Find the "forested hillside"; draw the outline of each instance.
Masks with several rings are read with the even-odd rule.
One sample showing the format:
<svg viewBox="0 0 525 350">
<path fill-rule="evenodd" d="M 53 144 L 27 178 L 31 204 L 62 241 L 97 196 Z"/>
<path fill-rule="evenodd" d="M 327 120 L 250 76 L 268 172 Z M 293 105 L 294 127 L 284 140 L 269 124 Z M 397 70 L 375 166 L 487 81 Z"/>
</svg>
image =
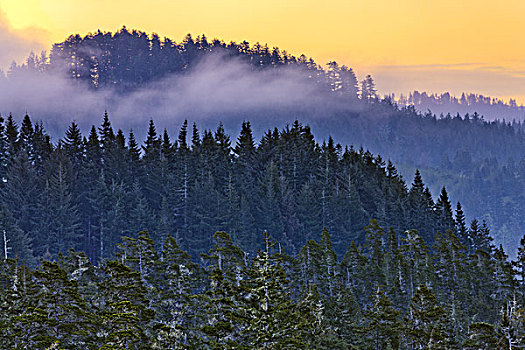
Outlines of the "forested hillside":
<svg viewBox="0 0 525 350">
<path fill-rule="evenodd" d="M 413 106 L 399 107 L 389 98 L 381 99 L 377 96 L 373 79 L 369 76 L 358 82 L 351 68 L 330 61 L 325 67 L 304 56 L 295 57 L 278 48 L 272 48 L 259 44 L 224 42 L 218 39 L 209 40 L 204 35 L 196 37 L 186 36 L 180 43 L 139 31 L 123 28 L 116 33 L 98 32 L 84 36 L 73 35 L 63 42 L 55 45 L 49 55 L 30 56 L 25 64 L 12 66 L 6 81 L 6 105 L 16 97 L 8 94 L 21 86 L 38 86 L 39 92 L 25 97 L 26 89 L 20 90 L 24 97 L 13 109 L 28 110 L 25 101 L 60 84 L 53 78 L 65 76 L 73 82 L 44 101 L 28 103 L 37 113 L 32 115 L 51 129 L 54 141 L 61 138 L 65 125 L 75 118 L 82 130 L 88 131 L 96 114 L 102 109 L 115 110 L 116 125 L 127 133 L 133 126 L 140 141 L 146 137 L 144 125 L 150 117 L 158 121 L 160 129 L 177 130 L 185 119 L 198 121 L 201 128 L 215 129 L 220 120 L 224 122 L 225 131 L 237 137 L 242 120 L 251 120 L 255 139 L 260 140 L 268 129 L 283 128 L 297 118 L 315 129 L 316 143 L 328 142 L 329 135 L 343 144 L 355 145 L 357 151 L 362 147 L 393 161 L 406 180 L 411 178 L 418 167 L 434 198 L 445 184 L 451 198 L 464 204 L 465 213 L 469 220 L 475 217 L 485 220 L 499 243 L 503 243 L 510 255 L 514 257 L 520 236 L 525 230 L 525 219 L 519 214 L 525 210 L 525 186 L 523 182 L 525 170 L 525 137 L 522 122 L 504 123 L 504 119 L 511 120 L 502 108 L 499 122 L 487 121 L 479 114 L 435 116 L 432 112 L 421 114 Z M 213 74 L 200 74 L 201 62 L 217 55 L 224 58 L 213 66 Z M 28 75 L 43 77 L 45 83 L 28 80 Z M 40 110 L 38 106 L 51 104 L 61 107 Z M 174 84 L 165 81 L 174 77 L 183 77 Z M 244 77 L 249 78 L 240 85 L 235 84 Z M 475 101 L 487 101 L 478 96 Z M 226 71 L 218 74 L 223 65 Z M 12 110 L 0 107 L 8 113 Z"/>
<path fill-rule="evenodd" d="M 215 131 L 199 131 L 197 125 L 190 127 L 184 121 L 176 139 L 172 141 L 167 130 L 158 134 L 153 121 L 149 123 L 148 136 L 143 145 L 139 145 L 132 132 L 126 138 L 121 130 L 114 131 L 106 113 L 100 127 L 93 126 L 89 135 L 83 136 L 74 122 L 69 126 L 63 139 L 53 146 L 40 123 L 33 124 L 29 116 L 24 118 L 19 128 L 11 116 L 0 124 L 0 134 L 2 142 L 2 224 L 6 231 L 11 256 L 17 256 L 30 264 L 42 258 L 53 258 L 71 248 L 85 252 L 93 262 L 113 257 L 120 236 L 147 230 L 158 245 L 170 234 L 194 257 L 211 245 L 211 233 L 220 230 L 227 231 L 244 250 L 254 253 L 259 247 L 261 233 L 268 231 L 292 254 L 296 254 L 302 244 L 326 228 L 331 232 L 335 252 L 342 256 L 351 241 L 364 242 L 363 227 L 374 218 L 400 232 L 415 228 L 429 244 L 437 232 L 455 228 L 460 221 L 463 228 L 459 236 L 463 243 L 468 244 L 464 215 L 459 203 L 455 215 L 445 187 L 435 202 L 418 171 L 410 187 L 400 178 L 394 165 L 367 151 L 344 147 L 329 139 L 327 143 L 317 144 L 310 129 L 297 121 L 281 130 L 268 130 L 258 143 L 254 139 L 249 122 L 243 122 L 239 137 L 233 142 L 220 123 Z"/>
<path fill-rule="evenodd" d="M 331 138 L 319 144 L 309 126 L 296 121 L 280 129 L 273 127 L 256 140 L 249 121 L 242 122 L 238 138 L 230 138 L 221 123 L 212 131 L 184 121 L 173 138 L 168 130 L 158 131 L 151 119 L 144 142 L 113 128 L 108 113 L 85 136 L 73 121 L 59 141 L 53 144 L 42 123 L 34 123 L 27 114 L 20 123 L 10 116 L 0 123 L 2 257 L 0 264 L 0 348 L 41 348 L 216 349 L 271 348 L 324 349 L 443 349 L 517 348 L 524 342 L 525 266 L 525 237 L 514 261 L 510 261 L 503 248 L 494 246 L 487 223 L 473 219 L 467 223 L 460 203 L 452 204 L 444 186 L 435 199 L 417 171 L 408 185 L 391 162 L 366 150 L 338 144 Z M 476 121 L 472 127 L 482 129 L 510 127 Z M 439 121 L 427 115 L 425 123 L 467 123 L 465 119 Z M 372 103 L 369 110 L 389 108 L 387 101 Z M 513 132 L 510 140 L 519 141 L 520 134 Z"/>
</svg>

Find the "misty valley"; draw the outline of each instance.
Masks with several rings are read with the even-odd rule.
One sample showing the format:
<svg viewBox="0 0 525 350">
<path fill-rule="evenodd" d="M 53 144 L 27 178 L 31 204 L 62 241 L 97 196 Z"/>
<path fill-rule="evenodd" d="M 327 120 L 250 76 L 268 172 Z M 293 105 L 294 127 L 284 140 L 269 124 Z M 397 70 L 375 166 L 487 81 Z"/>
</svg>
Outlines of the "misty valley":
<svg viewBox="0 0 525 350">
<path fill-rule="evenodd" d="M 47 53 L 33 55 L 0 75 L 0 244 L 0 349 L 522 349 L 525 343 L 525 172 L 525 130 L 522 106 L 477 94 L 465 94 L 460 98 L 415 92 L 408 96 L 378 95 L 372 75 L 359 80 L 352 69 L 331 60 L 324 67 L 304 55 L 296 57 L 276 47 L 187 36 L 180 42 L 124 27 L 115 33 L 98 31 L 85 36 L 73 35 Z"/>
</svg>

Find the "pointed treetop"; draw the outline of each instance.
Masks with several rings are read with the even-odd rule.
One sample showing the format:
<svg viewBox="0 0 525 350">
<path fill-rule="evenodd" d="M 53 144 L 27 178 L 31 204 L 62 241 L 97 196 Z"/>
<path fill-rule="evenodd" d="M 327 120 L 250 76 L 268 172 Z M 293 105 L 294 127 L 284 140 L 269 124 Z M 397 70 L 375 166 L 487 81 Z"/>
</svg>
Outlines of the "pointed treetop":
<svg viewBox="0 0 525 350">
<path fill-rule="evenodd" d="M 412 188 L 410 189 L 410 193 L 411 192 L 423 193 L 425 188 L 419 169 L 416 169 L 416 170 L 413 183 L 412 184 Z"/>
<path fill-rule="evenodd" d="M 251 126 L 249 121 L 243 121 L 240 134 L 234 149 L 235 154 L 240 157 L 253 153 L 255 150 L 255 145 L 252 133 Z"/>
<path fill-rule="evenodd" d="M 189 121 L 185 120 L 182 125 L 179 133 L 178 140 L 178 148 L 181 150 L 188 150 L 187 141 L 187 132 L 188 122 Z"/>
<path fill-rule="evenodd" d="M 201 140 L 198 128 L 197 127 L 196 123 L 193 123 L 192 136 L 192 149 L 193 151 L 197 150 L 200 146 L 201 144 Z"/>
<path fill-rule="evenodd" d="M 130 130 L 128 141 L 128 147 L 130 156 L 133 161 L 138 161 L 140 157 L 140 150 L 135 138 L 134 134 L 132 130 Z"/>
<path fill-rule="evenodd" d="M 100 136 L 101 144 L 106 145 L 108 144 L 115 139 L 115 135 L 110 122 L 107 110 L 106 110 L 104 114 L 102 126 L 99 128 Z"/>
</svg>

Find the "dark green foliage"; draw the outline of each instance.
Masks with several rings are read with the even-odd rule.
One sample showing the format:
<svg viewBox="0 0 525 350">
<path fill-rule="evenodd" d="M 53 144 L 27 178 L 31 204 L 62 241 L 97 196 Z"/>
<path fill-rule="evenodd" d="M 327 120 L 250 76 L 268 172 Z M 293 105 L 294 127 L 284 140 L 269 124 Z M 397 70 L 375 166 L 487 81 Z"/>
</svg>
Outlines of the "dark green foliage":
<svg viewBox="0 0 525 350">
<path fill-rule="evenodd" d="M 462 348 L 466 350 L 493 350 L 497 349 L 497 336 L 493 325 L 485 323 L 474 323 L 470 325 L 469 330 L 468 339 L 463 343 Z"/>
<path fill-rule="evenodd" d="M 283 348 L 316 349 L 457 349 L 461 343 L 464 349 L 518 348 L 525 336 L 524 313 L 519 300 L 523 299 L 513 277 L 507 257 L 499 247 L 491 256 L 482 250 L 466 259 L 463 247 L 452 231 L 437 235 L 433 251 L 429 250 L 414 230 L 398 243 L 393 229 L 386 231 L 374 220 L 367 229 L 364 251 L 352 242 L 341 263 L 333 251 L 329 232 L 323 229 L 320 241 L 308 241 L 295 259 L 284 253 L 280 244 L 264 236 L 264 249 L 251 259 L 225 232 L 217 232 L 213 238 L 215 245 L 201 260 L 206 273 L 179 246 L 169 234 L 159 254 L 147 232 L 122 238 L 116 260 L 106 261 L 98 267 L 90 264 L 87 255 L 70 250 L 67 255 L 58 254 L 58 262 L 43 261 L 33 272 L 13 259 L 2 260 L 0 266 L 0 343 L 3 348 L 47 348 L 54 344 L 65 349 L 179 349 L 193 348 L 214 349 L 279 349 Z M 378 281 L 384 282 L 387 287 L 377 285 Z"/>
<path fill-rule="evenodd" d="M 366 334 L 366 340 L 363 344 L 367 344 L 367 348 L 378 350 L 381 349 L 395 349 L 399 348 L 402 331 L 402 325 L 399 316 L 401 312 L 395 309 L 388 297 L 383 293 L 379 286 L 371 298 L 371 306 L 365 313 L 368 323 L 365 330 Z"/>
<path fill-rule="evenodd" d="M 523 284 L 512 267 L 523 273 L 522 249 L 513 265 L 502 247 L 494 248 L 487 225 L 474 220 L 467 229 L 463 210 L 458 203 L 455 218 L 445 188 L 435 203 L 418 170 L 409 190 L 393 165 L 367 151 L 340 147 L 331 138 L 319 146 L 308 128 L 297 121 L 281 130 L 269 130 L 256 145 L 249 122 L 244 123 L 235 147 L 221 123 L 215 131 L 194 129 L 190 146 L 187 141 L 188 123 L 184 121 L 177 142 L 172 143 L 166 130 L 159 138 L 152 121 L 142 153 L 131 133 L 127 147 L 123 132 L 114 133 L 106 113 L 99 134 L 95 126 L 84 140 L 73 122 L 64 139 L 50 150 L 44 133 L 26 117 L 20 132 L 12 119 L 8 124 L 5 177 L 0 190 L 4 204 L 0 214 L 3 261 L 0 266 L 0 334 L 3 348 L 43 348 L 51 346 L 117 349 L 251 348 L 402 349 L 407 347 L 455 349 L 458 343 L 473 347 L 482 342 L 520 342 L 523 338 Z M 18 262 L 34 265 L 41 258 L 49 259 L 32 271 Z M 483 322 L 494 325 L 494 334 L 484 326 Z M 267 229 L 278 239 L 270 242 Z"/>
<path fill-rule="evenodd" d="M 102 349 L 148 349 L 150 342 L 147 336 L 147 328 L 154 316 L 154 312 L 149 307 L 149 303 L 146 297 L 147 293 L 146 287 L 141 279 L 140 272 L 135 271 L 118 261 L 108 261 L 103 270 L 106 276 L 100 283 L 98 288 L 102 297 L 100 306 L 98 304 L 97 316 L 99 320 L 97 324 L 97 335 Z"/>
</svg>

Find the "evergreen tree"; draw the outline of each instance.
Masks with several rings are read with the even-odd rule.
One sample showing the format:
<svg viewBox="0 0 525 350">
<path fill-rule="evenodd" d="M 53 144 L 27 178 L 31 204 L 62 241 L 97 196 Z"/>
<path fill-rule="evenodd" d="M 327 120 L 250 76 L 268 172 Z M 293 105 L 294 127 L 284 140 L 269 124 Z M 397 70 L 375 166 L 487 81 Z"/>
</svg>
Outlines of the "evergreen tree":
<svg viewBox="0 0 525 350">
<path fill-rule="evenodd" d="M 191 297 L 199 284 L 199 266 L 195 263 L 191 261 L 189 254 L 181 250 L 173 237 L 169 234 L 164 243 L 159 269 L 164 277 L 160 283 L 160 287 L 155 291 L 160 295 L 154 296 L 158 302 L 153 306 L 156 313 L 156 317 L 163 326 L 157 328 L 158 332 L 155 338 L 158 343 L 164 346 L 158 348 L 182 349 L 189 344 L 195 343 L 196 335 L 199 334 L 195 328 L 196 322 L 202 320 L 199 318 L 200 312 L 196 299 Z"/>
<path fill-rule="evenodd" d="M 74 122 L 73 121 L 66 131 L 64 139 L 62 143 L 65 151 L 68 155 L 75 166 L 80 166 L 83 159 L 84 153 L 84 144 L 82 138 L 81 132 L 78 126 L 79 125 Z"/>
<path fill-rule="evenodd" d="M 365 330 L 366 334 L 366 343 L 371 344 L 370 348 L 377 350 L 382 349 L 395 349 L 399 348 L 402 329 L 401 323 L 399 319 L 400 311 L 396 310 L 387 296 L 383 292 L 380 287 L 377 287 L 375 293 L 371 296 L 372 302 L 370 307 L 365 313 L 366 318 L 368 323 Z"/>
<path fill-rule="evenodd" d="M 463 342 L 462 348 L 466 350 L 493 350 L 497 349 L 497 339 L 495 330 L 493 325 L 486 323 L 481 322 L 477 323 L 470 324 L 469 330 L 468 339 Z"/>
<path fill-rule="evenodd" d="M 56 262 L 44 261 L 39 269 L 35 271 L 34 275 L 41 287 L 39 292 L 36 296 L 37 300 L 36 308 L 31 313 L 26 315 L 31 321 L 32 327 L 40 327 L 35 333 L 42 334 L 36 341 L 37 346 L 48 346 L 57 341 L 64 349 L 74 349 L 80 347 L 78 346 L 94 349 L 95 333 L 93 326 L 93 316 L 88 313 L 86 304 L 79 294 L 77 282 L 69 279 L 66 271 L 59 267 Z"/>
<path fill-rule="evenodd" d="M 451 349 L 456 348 L 452 333 L 449 328 L 447 316 L 444 310 L 438 303 L 432 291 L 424 285 L 420 285 L 417 289 L 411 301 L 410 312 L 406 321 L 406 328 L 405 333 L 407 337 L 407 344 L 413 348 L 418 349 Z"/>
<path fill-rule="evenodd" d="M 247 292 L 246 309 L 242 311 L 246 318 L 246 326 L 242 329 L 241 342 L 247 346 L 258 349 L 272 349 L 290 347 L 300 348 L 305 346 L 302 330 L 307 326 L 304 316 L 295 308 L 293 303 L 290 299 L 290 292 L 287 286 L 288 282 L 280 265 L 280 260 L 271 251 L 273 245 L 266 232 L 265 237 L 265 251 L 259 251 L 247 272 L 247 278 L 242 288 Z"/>
<path fill-rule="evenodd" d="M 97 323 L 97 345 L 106 348 L 146 349 L 150 347 L 150 341 L 147 336 L 148 328 L 155 313 L 148 306 L 149 302 L 146 298 L 146 289 L 141 279 L 140 273 L 131 269 L 117 261 L 108 261 L 104 269 L 106 277 L 98 286 L 101 300 L 98 309 L 97 315 L 100 319 Z"/>
<path fill-rule="evenodd" d="M 0 225 L 1 229 L 0 233 L 0 237 L 2 257 L 3 260 L 11 259 L 15 258 L 29 265 L 34 265 L 35 261 L 32 246 L 32 241 L 30 237 L 27 233 L 20 229 L 14 218 L 5 205 L 3 205 L 0 210 Z"/>
</svg>

